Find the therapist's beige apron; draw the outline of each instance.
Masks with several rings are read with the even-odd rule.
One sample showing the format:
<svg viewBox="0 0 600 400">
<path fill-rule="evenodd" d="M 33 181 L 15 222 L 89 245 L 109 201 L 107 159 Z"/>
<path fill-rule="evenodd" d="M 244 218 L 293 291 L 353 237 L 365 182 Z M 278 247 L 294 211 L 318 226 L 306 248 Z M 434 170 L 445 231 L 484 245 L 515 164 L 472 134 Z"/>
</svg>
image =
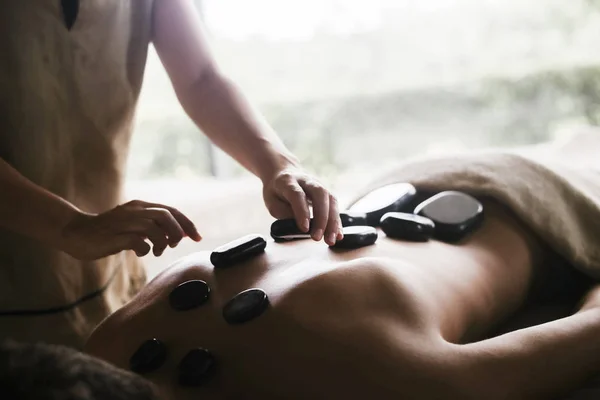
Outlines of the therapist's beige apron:
<svg viewBox="0 0 600 400">
<path fill-rule="evenodd" d="M 0 4 L 0 156 L 31 180 L 89 212 L 102 212 L 119 204 L 134 112 L 142 81 L 151 31 L 152 0 L 81 0 L 79 14 L 71 32 L 65 27 L 60 0 L 2 0 Z M 94 262 L 82 262 L 13 233 L 0 230 L 0 339 L 10 337 L 25 341 L 44 341 L 80 347 L 92 330 L 101 320 L 129 300 L 145 282 L 144 270 L 133 254 L 128 252 Z"/>
</svg>

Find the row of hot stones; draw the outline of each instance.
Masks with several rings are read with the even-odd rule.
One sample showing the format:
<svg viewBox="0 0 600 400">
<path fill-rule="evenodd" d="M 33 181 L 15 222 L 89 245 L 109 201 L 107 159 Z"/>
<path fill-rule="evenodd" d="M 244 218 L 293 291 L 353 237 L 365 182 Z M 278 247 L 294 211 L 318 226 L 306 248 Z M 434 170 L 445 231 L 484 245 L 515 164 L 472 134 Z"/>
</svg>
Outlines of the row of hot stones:
<svg viewBox="0 0 600 400">
<path fill-rule="evenodd" d="M 478 200 L 465 193 L 453 191 L 442 192 L 434 195 L 418 195 L 417 191 L 411 184 L 402 183 L 385 186 L 372 192 L 357 201 L 340 215 L 343 227 L 344 239 L 336 243 L 332 248 L 353 249 L 374 244 L 378 238 L 377 227 L 381 228 L 388 237 L 413 241 L 425 241 L 433 238 L 452 243 L 460 241 L 479 227 L 483 219 L 483 206 Z M 227 323 L 233 325 L 249 322 L 264 313 L 269 307 L 268 295 L 261 289 L 253 288 L 239 293 L 226 303 L 222 310 L 222 316 Z M 265 251 L 267 243 L 262 235 L 249 235 L 217 248 L 211 254 L 210 260 L 216 269 L 232 267 L 259 255 Z M 183 386 L 202 386 L 216 369 L 216 359 L 208 349 L 196 348 L 189 351 L 178 363 L 178 383 Z M 210 287 L 205 281 L 191 280 L 182 283 L 169 294 L 169 307 L 178 312 L 190 311 L 203 305 L 210 300 Z M 168 355 L 167 346 L 156 337 L 143 343 L 130 358 L 130 369 L 136 373 L 145 374 L 161 369 Z M 309 232 L 302 232 L 293 220 L 276 220 L 271 227 L 271 235 L 277 242 L 307 239 L 311 237 Z"/>
<path fill-rule="evenodd" d="M 427 193 L 419 193 L 413 185 L 405 183 L 398 183 L 385 186 L 371 192 L 354 202 L 347 210 L 340 215 L 346 238 L 331 247 L 346 248 L 353 248 L 374 243 L 377 238 L 377 233 L 373 228 L 380 228 L 390 238 L 412 241 L 426 241 L 432 238 L 449 243 L 456 243 L 463 239 L 478 228 L 483 220 L 483 206 L 478 200 L 468 194 L 456 191 L 446 191 L 435 194 Z M 294 220 L 276 220 L 271 227 L 271 235 L 277 242 L 310 238 L 310 231 L 306 233 L 299 230 Z"/>
</svg>

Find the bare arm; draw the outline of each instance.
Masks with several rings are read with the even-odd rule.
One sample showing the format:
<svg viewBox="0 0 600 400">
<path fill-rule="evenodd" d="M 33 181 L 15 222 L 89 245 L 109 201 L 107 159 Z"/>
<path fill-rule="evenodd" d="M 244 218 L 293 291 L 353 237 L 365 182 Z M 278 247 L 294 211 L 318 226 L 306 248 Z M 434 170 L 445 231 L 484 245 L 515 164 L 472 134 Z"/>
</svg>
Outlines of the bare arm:
<svg viewBox="0 0 600 400">
<path fill-rule="evenodd" d="M 150 252 L 150 247 L 144 240 L 149 239 L 154 245 L 154 254 L 159 257 L 167 246 L 175 247 L 183 237 L 188 236 L 198 242 L 201 238 L 193 223 L 178 210 L 164 205 L 135 201 L 97 215 L 83 212 L 67 201 L 28 180 L 0 157 L 0 227 L 18 233 L 52 247 L 66 252 L 79 259 L 96 259 L 128 249 L 134 250 L 140 257 Z"/>
<path fill-rule="evenodd" d="M 301 230 L 308 231 L 309 203 L 313 206 L 315 220 L 313 238 L 320 241 L 323 236 L 329 244 L 334 244 L 336 240 L 342 238 L 337 200 L 314 178 L 302 171 L 296 158 L 285 146 L 273 130 L 232 81 L 219 70 L 207 44 L 196 9 L 190 0 L 156 0 L 153 23 L 153 41 L 162 62 L 169 75 L 180 103 L 190 117 L 214 143 L 263 181 L 266 206 L 275 218 L 295 218 Z"/>
<path fill-rule="evenodd" d="M 52 246 L 57 246 L 57 240 L 61 235 L 61 231 L 69 221 L 73 219 L 80 211 L 70 203 L 31 182 L 6 162 L 0 158 L 0 227 L 10 230 Z"/>
<path fill-rule="evenodd" d="M 196 9 L 190 0 L 159 0 L 155 2 L 154 21 L 154 43 L 162 62 L 170 77 L 177 95 L 186 112 L 212 141 L 262 180 L 267 180 L 277 171 L 290 164 L 295 165 L 298 161 L 285 147 L 279 138 L 234 84 L 220 72 L 207 43 Z"/>
<path fill-rule="evenodd" d="M 481 388 L 474 393 L 485 394 L 484 398 L 526 400 L 555 398 L 560 394 L 566 394 L 600 371 L 598 360 L 600 356 L 600 309 L 596 308 L 577 313 L 572 316 L 536 326 L 516 331 L 484 341 L 462 346 L 463 356 L 468 355 L 469 362 L 465 364 L 464 376 L 468 377 L 468 386 Z"/>
</svg>

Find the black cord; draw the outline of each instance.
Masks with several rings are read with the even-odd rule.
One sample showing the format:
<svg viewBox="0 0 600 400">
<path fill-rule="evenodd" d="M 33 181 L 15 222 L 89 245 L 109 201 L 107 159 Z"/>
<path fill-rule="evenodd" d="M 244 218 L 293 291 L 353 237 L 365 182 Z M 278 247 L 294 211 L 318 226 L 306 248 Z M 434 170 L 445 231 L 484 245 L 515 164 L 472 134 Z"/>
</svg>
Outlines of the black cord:
<svg viewBox="0 0 600 400">
<path fill-rule="evenodd" d="M 0 310 L 0 317 L 15 317 L 36 316 L 40 316 L 65 312 L 69 311 L 77 307 L 87 301 L 95 298 L 103 294 L 109 287 L 119 271 L 122 267 L 118 267 L 113 273 L 105 285 L 98 289 L 90 293 L 85 295 L 74 302 L 66 305 L 53 307 L 45 309 L 29 310 L 12 310 L 4 311 Z"/>
</svg>

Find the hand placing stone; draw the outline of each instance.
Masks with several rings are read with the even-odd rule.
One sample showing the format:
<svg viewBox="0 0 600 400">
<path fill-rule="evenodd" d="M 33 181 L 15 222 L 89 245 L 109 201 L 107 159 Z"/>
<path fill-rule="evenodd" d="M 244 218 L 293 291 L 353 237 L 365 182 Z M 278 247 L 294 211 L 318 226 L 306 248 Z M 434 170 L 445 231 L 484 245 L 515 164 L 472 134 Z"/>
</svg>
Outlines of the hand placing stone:
<svg viewBox="0 0 600 400">
<path fill-rule="evenodd" d="M 267 294 L 262 289 L 249 289 L 238 294 L 225 305 L 222 313 L 225 320 L 230 324 L 241 324 L 249 321 L 261 315 L 269 306 L 269 302 Z"/>
<path fill-rule="evenodd" d="M 178 366 L 178 381 L 181 386 L 192 387 L 203 385 L 214 373 L 215 371 L 216 362 L 214 357 L 208 350 L 201 348 L 197 348 L 188 352 L 180 362 Z"/>
<path fill-rule="evenodd" d="M 174 310 L 181 311 L 186 311 L 200 306 L 209 300 L 210 288 L 206 282 L 199 280 L 192 280 L 183 283 L 176 287 L 169 295 L 169 303 Z"/>
<path fill-rule="evenodd" d="M 418 241 L 420 242 L 429 240 L 434 235 L 435 224 L 428 218 L 413 214 L 393 212 L 394 213 L 387 213 L 382 217 L 380 222 L 381 228 L 389 238 L 401 239 L 411 241 Z"/>
<path fill-rule="evenodd" d="M 355 249 L 374 244 L 378 238 L 378 234 L 376 229 L 370 226 L 352 226 L 343 228 L 344 238 L 333 246 L 331 248 Z"/>
<path fill-rule="evenodd" d="M 465 193 L 454 191 L 446 191 L 436 195 L 418 205 L 414 211 L 414 213 L 431 219 L 435 225 L 434 237 L 439 240 L 451 243 L 457 242 L 461 240 L 479 227 L 483 220 L 483 206 L 477 199 Z"/>
<path fill-rule="evenodd" d="M 215 268 L 224 268 L 243 262 L 264 252 L 267 242 L 261 235 L 248 235 L 219 247 L 212 252 L 210 259 Z"/>
<path fill-rule="evenodd" d="M 385 186 L 375 190 L 364 196 L 348 208 L 348 211 L 358 213 L 365 213 L 367 218 L 367 225 L 375 227 L 379 226 L 380 219 L 386 212 L 404 212 L 417 193 L 416 189 L 413 185 L 406 183 L 398 183 Z"/>
<path fill-rule="evenodd" d="M 155 338 L 145 341 L 130 358 L 130 369 L 134 372 L 141 374 L 152 372 L 160 368 L 165 362 L 167 354 L 167 348 L 162 342 Z"/>
</svg>

